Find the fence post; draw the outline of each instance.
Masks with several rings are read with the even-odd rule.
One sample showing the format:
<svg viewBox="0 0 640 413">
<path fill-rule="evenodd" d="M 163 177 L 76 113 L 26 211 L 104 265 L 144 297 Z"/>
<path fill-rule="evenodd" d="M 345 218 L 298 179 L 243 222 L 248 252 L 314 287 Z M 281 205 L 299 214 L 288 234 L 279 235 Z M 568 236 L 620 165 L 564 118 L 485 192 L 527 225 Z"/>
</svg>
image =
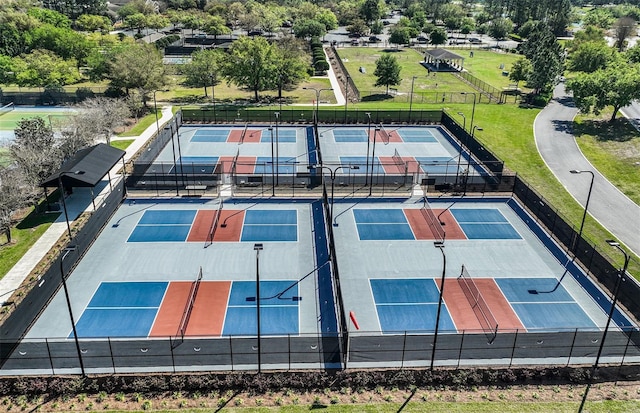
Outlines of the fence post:
<svg viewBox="0 0 640 413">
<path fill-rule="evenodd" d="M 574 348 L 575 342 L 577 336 L 578 328 L 576 328 L 574 332 L 574 336 L 571 345 L 567 362 L 567 366 L 569 366 L 571 357 L 572 357 L 572 353 Z"/>
<path fill-rule="evenodd" d="M 174 353 L 173 340 L 171 336 L 169 336 L 169 340 L 171 356 L 173 372 L 174 373 L 176 372 L 175 361 L 174 357 Z"/>
<path fill-rule="evenodd" d="M 116 374 L 116 369 L 115 362 L 113 354 L 112 344 L 109 336 L 108 338 L 109 351 L 110 355 L 113 369 L 114 374 Z"/>
<path fill-rule="evenodd" d="M 510 358 L 509 369 L 512 367 L 513 361 L 514 356 L 517 343 L 517 341 L 519 329 L 516 329 L 515 333 L 514 338 L 512 349 L 511 357 Z"/>
<path fill-rule="evenodd" d="M 618 373 L 617 371 L 615 384 L 617 387 L 618 380 L 619 382 L 620 372 L 621 370 L 624 362 L 631 339 L 632 334 L 633 336 L 634 329 L 632 326 L 632 330 L 630 330 L 628 334 L 628 338 L 622 357 L 620 364 L 618 368 Z"/>
<path fill-rule="evenodd" d="M 47 351 L 51 367 L 52 373 L 52 375 L 55 375 L 55 371 L 52 357 L 48 340 L 49 339 L 45 338 L 46 348 L 47 346 Z"/>
<path fill-rule="evenodd" d="M 232 336 L 229 336 L 229 349 L 230 353 L 231 369 L 232 373 L 234 370 L 234 360 L 233 353 Z"/>
<path fill-rule="evenodd" d="M 407 333 L 405 329 L 403 339 L 402 355 L 401 358 L 401 370 L 404 366 L 404 362 L 406 345 L 406 339 Z"/>
<path fill-rule="evenodd" d="M 458 359 L 456 368 L 459 369 L 460 365 L 460 360 L 461 360 L 464 342 L 465 334 L 466 330 L 463 330 L 459 349 Z"/>
</svg>

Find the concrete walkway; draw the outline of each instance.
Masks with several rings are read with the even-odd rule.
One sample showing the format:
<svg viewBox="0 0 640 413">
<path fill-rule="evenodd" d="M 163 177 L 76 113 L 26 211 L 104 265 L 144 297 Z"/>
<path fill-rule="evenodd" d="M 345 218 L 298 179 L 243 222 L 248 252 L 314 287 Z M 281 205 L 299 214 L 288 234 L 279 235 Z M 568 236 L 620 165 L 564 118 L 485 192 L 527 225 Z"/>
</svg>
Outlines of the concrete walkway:
<svg viewBox="0 0 640 413">
<path fill-rule="evenodd" d="M 594 171 L 594 183 L 588 210 L 588 213 L 637 255 L 640 255 L 640 207 L 607 180 L 585 157 L 576 143 L 572 129 L 573 119 L 578 112 L 570 95 L 565 91 L 564 84 L 560 83 L 554 90 L 554 98 L 547 107 L 542 110 L 536 118 L 534 124 L 534 136 L 539 153 L 551 171 L 573 197 L 584 207 L 587 199 L 591 177 L 590 173 L 570 174 L 570 170 Z"/>
<path fill-rule="evenodd" d="M 67 223 L 63 212 L 56 220 L 28 251 L 11 269 L 0 281 L 0 304 L 5 303 L 20 286 L 36 266 L 55 244 L 67 231 Z M 65 198 L 68 214 L 70 221 L 75 220 L 81 213 L 94 211 L 94 202 L 98 207 L 103 198 L 110 192 L 108 178 L 105 177 L 94 190 L 95 197 L 92 202 L 93 197 L 90 188 L 74 188 L 73 194 Z M 127 162 L 156 132 L 156 124 L 155 122 L 139 136 L 127 137 L 113 137 L 112 140 L 122 140 L 135 139 L 126 150 L 125 158 Z M 173 117 L 170 106 L 162 109 L 162 116 L 159 120 L 160 128 Z M 114 183 L 122 178 L 117 173 L 123 165 L 119 162 L 110 172 L 111 179 Z"/>
</svg>

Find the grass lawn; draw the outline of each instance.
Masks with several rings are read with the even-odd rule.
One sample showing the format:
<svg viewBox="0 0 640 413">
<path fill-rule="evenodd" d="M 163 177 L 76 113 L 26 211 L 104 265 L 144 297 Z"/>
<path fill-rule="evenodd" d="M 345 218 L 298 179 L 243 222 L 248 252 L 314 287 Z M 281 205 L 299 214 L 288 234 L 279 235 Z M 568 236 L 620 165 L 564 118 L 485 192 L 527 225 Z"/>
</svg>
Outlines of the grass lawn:
<svg viewBox="0 0 640 413">
<path fill-rule="evenodd" d="M 134 139 L 128 139 L 124 140 L 112 140 L 111 142 L 111 146 L 122 150 L 126 150 L 126 149 L 130 144 L 134 142 Z"/>
<path fill-rule="evenodd" d="M 581 150 L 594 166 L 625 194 L 636 203 L 640 205 L 640 133 L 621 115 L 612 123 L 607 122 L 611 115 L 611 110 L 598 116 L 577 115 L 574 124 L 574 130 L 577 142 Z"/>
<path fill-rule="evenodd" d="M 7 273 L 22 257 L 57 218 L 60 214 L 56 213 L 36 214 L 32 208 L 27 216 L 15 227 L 11 230 L 12 238 L 12 244 L 7 244 L 3 233 L 1 237 L 3 244 L 0 244 L 0 278 L 4 277 Z M 49 201 L 55 201 L 51 196 Z"/>
<path fill-rule="evenodd" d="M 24 119 L 28 119 L 38 117 L 44 119 L 45 123 L 51 122 L 55 130 L 57 124 L 70 116 L 62 111 L 39 111 L 35 108 L 32 110 L 15 110 L 6 113 L 0 116 L 0 130 L 12 130 L 16 129 L 18 122 Z M 70 108 L 68 112 L 72 112 Z"/>
<path fill-rule="evenodd" d="M 0 167 L 4 167 L 8 165 L 10 163 L 9 152 L 8 148 L 2 147 L 0 147 Z"/>
<path fill-rule="evenodd" d="M 144 132 L 148 127 L 155 123 L 156 119 L 156 116 L 153 108 L 151 108 L 150 113 L 142 118 L 130 129 L 126 131 L 117 134 L 117 136 L 138 136 Z M 157 110 L 158 114 L 158 120 L 161 116 L 161 109 L 159 106 Z"/>
<path fill-rule="evenodd" d="M 469 57 L 465 55 L 464 66 L 472 75 L 499 89 L 506 87 L 515 82 L 509 80 L 508 76 L 501 75 L 503 71 L 509 72 L 513 63 L 522 56 L 510 53 L 500 53 L 484 50 L 474 50 L 474 54 L 473 58 Z M 530 90 L 523 87 L 524 82 L 520 82 L 520 86 L 526 94 Z M 499 66 L 504 65 L 502 70 Z"/>
</svg>

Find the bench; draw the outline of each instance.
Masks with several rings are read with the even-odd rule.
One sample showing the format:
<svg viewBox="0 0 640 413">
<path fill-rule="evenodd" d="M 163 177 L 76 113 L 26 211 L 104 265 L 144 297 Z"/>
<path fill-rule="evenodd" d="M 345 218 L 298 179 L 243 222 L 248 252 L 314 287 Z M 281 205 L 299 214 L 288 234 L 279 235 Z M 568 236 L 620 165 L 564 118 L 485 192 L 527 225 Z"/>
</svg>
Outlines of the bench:
<svg viewBox="0 0 640 413">
<path fill-rule="evenodd" d="M 190 194 L 186 196 L 192 196 L 190 193 L 190 191 L 195 191 L 193 192 L 201 191 L 201 193 L 199 194 L 194 195 L 196 196 L 200 196 L 204 195 L 205 190 L 206 192 L 207 186 L 205 185 L 187 185 L 185 188 L 189 193 Z"/>
</svg>

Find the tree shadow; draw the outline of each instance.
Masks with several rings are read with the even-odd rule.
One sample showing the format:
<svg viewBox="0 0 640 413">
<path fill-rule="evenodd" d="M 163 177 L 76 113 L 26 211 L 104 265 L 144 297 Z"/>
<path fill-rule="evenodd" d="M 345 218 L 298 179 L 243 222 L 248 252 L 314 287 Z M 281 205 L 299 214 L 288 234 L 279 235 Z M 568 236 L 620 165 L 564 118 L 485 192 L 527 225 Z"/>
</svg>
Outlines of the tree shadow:
<svg viewBox="0 0 640 413">
<path fill-rule="evenodd" d="M 558 103 L 566 107 L 575 108 L 575 102 L 572 97 L 568 96 L 561 96 L 563 97 L 555 98 L 555 99 Z"/>
<path fill-rule="evenodd" d="M 374 94 L 362 97 L 361 96 L 361 101 L 363 102 L 367 102 L 382 101 L 391 99 L 395 98 L 392 95 L 380 93 L 378 94 Z"/>
<path fill-rule="evenodd" d="M 627 142 L 638 136 L 638 132 L 625 117 L 620 117 L 611 122 L 607 120 L 586 120 L 581 123 L 574 125 L 574 128 L 576 135 L 582 135 L 584 134 L 594 136 L 598 141 L 603 142 L 613 141 L 616 142 Z"/>
<path fill-rule="evenodd" d="M 553 120 L 552 123 L 553 124 L 556 131 L 563 132 L 570 134 L 574 133 L 573 132 L 573 121 L 567 120 Z"/>
<path fill-rule="evenodd" d="M 45 200 L 39 204 L 37 208 L 33 209 L 29 214 L 16 225 L 16 229 L 32 229 L 37 227 L 43 224 L 49 224 L 55 222 L 59 215 L 60 211 L 54 211 L 53 213 L 49 213 L 45 212 L 47 209 L 47 205 Z M 50 202 L 56 201 L 50 197 Z"/>
</svg>

